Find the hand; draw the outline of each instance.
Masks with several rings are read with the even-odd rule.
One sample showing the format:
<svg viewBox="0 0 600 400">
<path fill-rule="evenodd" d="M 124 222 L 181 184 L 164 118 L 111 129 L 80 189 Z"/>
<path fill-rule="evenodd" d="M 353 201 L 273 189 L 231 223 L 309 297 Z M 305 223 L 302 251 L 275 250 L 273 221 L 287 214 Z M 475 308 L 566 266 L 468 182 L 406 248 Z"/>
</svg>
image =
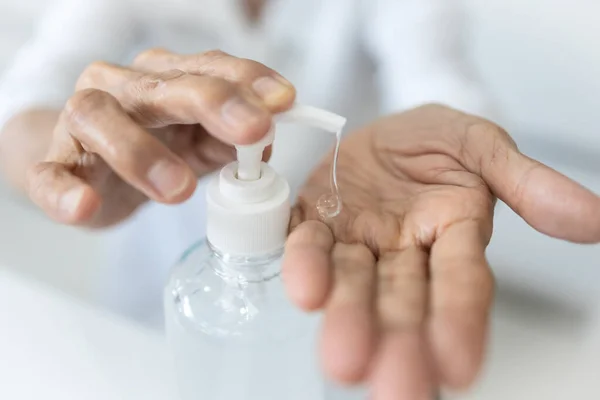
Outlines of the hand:
<svg viewBox="0 0 600 400">
<path fill-rule="evenodd" d="M 318 221 L 315 205 L 319 197 L 329 191 L 330 160 L 323 164 L 304 186 L 292 219 L 292 232 L 287 243 L 283 274 L 291 298 L 305 310 L 324 309 L 321 353 L 326 372 L 337 381 L 351 383 L 368 380 L 375 400 L 429 400 L 434 389 L 441 385 L 461 390 L 471 384 L 481 367 L 493 294 L 493 277 L 485 256 L 485 249 L 491 237 L 495 197 L 500 198 L 537 230 L 548 235 L 576 242 L 587 243 L 600 241 L 600 198 L 562 175 L 520 153 L 511 139 L 502 129 L 487 121 L 440 106 L 427 106 L 383 119 L 345 139 L 341 148 L 338 175 L 344 207 L 341 215 L 325 224 Z"/>
<path fill-rule="evenodd" d="M 218 51 L 189 56 L 181 56 L 162 50 L 150 50 L 140 55 L 129 68 L 101 63 L 93 63 L 80 77 L 75 94 L 67 103 L 54 132 L 53 141 L 45 161 L 33 167 L 28 174 L 28 191 L 32 200 L 50 216 L 63 223 L 99 227 L 115 224 L 130 215 L 136 208 L 149 199 L 164 203 L 181 203 L 192 195 L 198 178 L 235 159 L 235 152 L 231 144 L 250 144 L 262 138 L 271 127 L 272 113 L 284 111 L 293 105 L 295 90 L 289 83 L 275 72 L 259 63 L 233 57 Z"/>
</svg>

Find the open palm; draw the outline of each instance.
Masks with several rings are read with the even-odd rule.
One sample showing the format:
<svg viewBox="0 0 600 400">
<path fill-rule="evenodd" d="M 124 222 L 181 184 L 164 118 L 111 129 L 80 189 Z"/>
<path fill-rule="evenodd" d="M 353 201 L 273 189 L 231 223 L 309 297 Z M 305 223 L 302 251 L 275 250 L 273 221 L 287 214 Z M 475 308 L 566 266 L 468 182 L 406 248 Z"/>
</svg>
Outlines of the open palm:
<svg viewBox="0 0 600 400">
<path fill-rule="evenodd" d="M 431 105 L 382 119 L 345 139 L 340 152 L 338 178 L 344 209 L 338 217 L 322 223 L 315 208 L 318 198 L 329 190 L 330 159 L 319 167 L 303 188 L 292 218 L 292 231 L 286 249 L 284 276 L 292 299 L 306 310 L 325 309 L 322 343 L 323 362 L 329 375 L 339 381 L 351 383 L 368 380 L 375 400 L 408 399 L 429 399 L 433 389 L 440 385 L 463 389 L 472 382 L 480 368 L 484 351 L 489 312 L 493 296 L 493 277 L 485 256 L 485 249 L 492 235 L 494 204 L 497 196 L 535 228 L 549 235 L 577 242 L 600 242 L 600 198 L 557 172 L 521 154 L 509 136 L 497 126 L 487 121 L 440 106 Z"/>
</svg>

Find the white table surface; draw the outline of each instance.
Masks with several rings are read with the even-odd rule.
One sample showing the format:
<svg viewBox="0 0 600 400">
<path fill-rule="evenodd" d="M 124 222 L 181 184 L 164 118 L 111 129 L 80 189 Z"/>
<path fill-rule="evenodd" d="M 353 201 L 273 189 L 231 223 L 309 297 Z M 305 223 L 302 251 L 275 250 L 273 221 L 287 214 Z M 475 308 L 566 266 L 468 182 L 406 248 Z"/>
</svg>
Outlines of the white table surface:
<svg viewBox="0 0 600 400">
<path fill-rule="evenodd" d="M 43 399 L 80 400 L 164 400 L 173 399 L 172 378 L 167 350 L 160 335 L 89 307 L 71 298 L 40 284 L 24 280 L 16 276 L 0 270 L 0 399 L 21 400 L 39 400 Z"/>
<path fill-rule="evenodd" d="M 64 400 L 121 400 L 159 400 L 173 399 L 173 382 L 167 350 L 160 335 L 94 309 L 39 283 L 29 281 L 0 269 L 0 398 L 15 400 L 59 399 Z M 492 347 L 488 366 L 480 383 L 472 393 L 451 398 L 470 400 L 547 400 L 600 399 L 600 324 L 593 318 L 586 323 L 549 331 L 538 324 L 528 324 L 511 318 L 508 311 L 499 306 L 494 317 Z"/>
</svg>

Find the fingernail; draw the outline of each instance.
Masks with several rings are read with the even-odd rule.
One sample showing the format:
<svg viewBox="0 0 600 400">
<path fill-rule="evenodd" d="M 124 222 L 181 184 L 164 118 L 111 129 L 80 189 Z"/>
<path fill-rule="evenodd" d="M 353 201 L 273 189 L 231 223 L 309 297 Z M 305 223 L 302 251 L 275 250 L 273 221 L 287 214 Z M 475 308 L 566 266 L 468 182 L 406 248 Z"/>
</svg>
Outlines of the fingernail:
<svg viewBox="0 0 600 400">
<path fill-rule="evenodd" d="M 158 191 L 165 199 L 170 199 L 179 195 L 189 186 L 189 174 L 185 167 L 173 162 L 165 161 L 160 161 L 151 168 L 148 174 L 148 179 L 156 191 Z"/>
<path fill-rule="evenodd" d="M 262 98 L 265 103 L 270 104 L 279 102 L 287 98 L 292 91 L 292 85 L 290 84 L 282 78 L 278 79 L 270 76 L 258 78 L 253 84 L 252 87 L 256 94 Z"/>
<path fill-rule="evenodd" d="M 59 201 L 59 211 L 63 216 L 67 218 L 75 214 L 78 208 L 84 194 L 83 188 L 80 187 L 72 189 L 63 194 Z"/>
<path fill-rule="evenodd" d="M 262 117 L 265 111 L 258 106 L 253 104 L 239 96 L 236 96 L 225 103 L 222 109 L 222 113 L 225 121 L 231 125 L 239 127 L 242 126 L 247 126 Z"/>
</svg>

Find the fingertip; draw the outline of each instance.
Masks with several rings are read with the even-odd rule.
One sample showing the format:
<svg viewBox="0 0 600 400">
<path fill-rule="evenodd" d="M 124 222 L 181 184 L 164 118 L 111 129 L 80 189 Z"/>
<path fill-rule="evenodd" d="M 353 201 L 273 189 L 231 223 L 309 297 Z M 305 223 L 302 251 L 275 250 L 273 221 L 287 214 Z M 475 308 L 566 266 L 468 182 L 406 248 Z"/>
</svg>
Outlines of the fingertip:
<svg viewBox="0 0 600 400">
<path fill-rule="evenodd" d="M 278 75 L 274 75 L 272 76 L 266 76 L 256 79 L 252 85 L 253 90 L 261 99 L 269 110 L 274 113 L 282 112 L 288 110 L 294 103 L 296 96 L 296 89 L 289 81 Z"/>
<path fill-rule="evenodd" d="M 59 220 L 66 223 L 73 223 L 80 219 L 83 215 L 82 210 L 86 207 L 82 207 L 83 199 L 85 192 L 81 186 L 77 186 L 69 189 L 59 195 L 57 206 L 57 215 Z"/>
<path fill-rule="evenodd" d="M 363 381 L 367 375 L 375 345 L 375 327 L 369 310 L 365 308 L 349 306 L 338 306 L 327 310 L 324 318 L 322 335 L 320 347 L 321 347 L 322 362 L 325 373 L 333 380 L 339 383 L 348 385 L 357 384 Z"/>
<path fill-rule="evenodd" d="M 561 239 L 579 243 L 590 244 L 600 242 L 600 197 L 579 183 L 545 165 L 539 163 L 540 167 L 532 171 L 527 181 L 528 185 L 523 188 L 514 209 L 529 223 L 540 232 Z"/>
<path fill-rule="evenodd" d="M 427 355 L 423 341 L 419 336 L 418 332 L 404 332 L 402 333 L 392 333 L 383 339 L 373 364 L 372 371 L 369 378 L 373 399 L 380 400 L 412 399 L 417 400 L 431 400 L 435 392 L 432 383 L 432 378 Z"/>
<path fill-rule="evenodd" d="M 50 217 L 58 222 L 73 225 L 82 224 L 91 220 L 100 207 L 101 199 L 94 190 L 79 178 L 71 174 L 67 168 L 59 163 L 49 162 L 43 162 L 35 165 L 29 169 L 27 174 L 28 194 L 32 201 Z"/>
<path fill-rule="evenodd" d="M 467 390 L 476 380 L 482 367 L 486 342 L 486 332 L 482 324 L 473 322 L 465 318 L 434 317 L 429 326 L 429 337 L 433 359 L 437 376 L 442 384 L 452 390 L 459 391 Z"/>
<path fill-rule="evenodd" d="M 320 309 L 324 304 L 330 289 L 331 281 L 329 266 L 329 255 L 310 246 L 300 246 L 296 245 L 288 248 L 284 257 L 282 273 L 288 295 L 297 306 L 306 311 L 314 311 Z"/>
<path fill-rule="evenodd" d="M 190 166 L 186 163 L 180 160 L 171 160 L 167 161 L 160 161 L 150 168 L 147 174 L 147 179 L 151 187 L 150 191 L 146 190 L 149 197 L 158 202 L 166 204 L 179 204 L 189 199 L 193 194 L 197 186 L 197 180 L 196 175 Z"/>
<path fill-rule="evenodd" d="M 333 245 L 333 237 L 328 227 L 321 223 L 314 221 L 309 221 L 300 224 L 289 236 L 286 245 L 282 273 L 288 295 L 295 304 L 306 311 L 311 311 L 319 309 L 323 306 L 330 292 L 332 278 L 331 265 L 331 249 Z"/>
<path fill-rule="evenodd" d="M 187 183 L 185 187 L 180 194 L 171 198 L 168 202 L 168 204 L 180 204 L 190 199 L 196 191 L 198 183 L 198 179 L 196 175 L 192 169 L 188 165 L 187 176 Z"/>
</svg>

